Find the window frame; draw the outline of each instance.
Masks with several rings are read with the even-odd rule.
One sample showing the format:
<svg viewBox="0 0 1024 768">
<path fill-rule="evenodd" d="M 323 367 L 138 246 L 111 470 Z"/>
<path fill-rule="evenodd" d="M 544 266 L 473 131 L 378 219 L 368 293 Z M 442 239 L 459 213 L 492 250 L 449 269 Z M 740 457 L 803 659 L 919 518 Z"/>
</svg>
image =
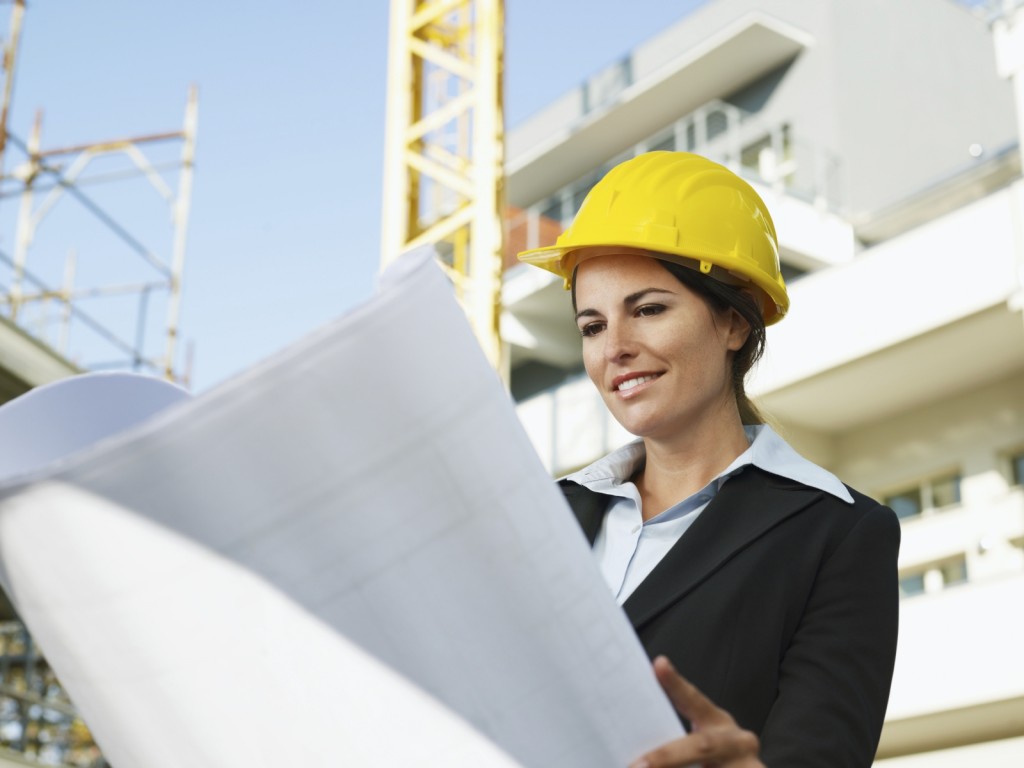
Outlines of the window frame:
<svg viewBox="0 0 1024 768">
<path fill-rule="evenodd" d="M 1006 475 L 1010 488 L 1015 488 L 1024 487 L 1024 446 L 1019 446 L 1005 452 Z"/>
<path fill-rule="evenodd" d="M 960 468 L 933 473 L 921 478 L 915 482 L 893 487 L 890 491 L 878 495 L 882 503 L 896 511 L 901 523 L 905 521 L 915 521 L 962 507 L 963 503 L 962 490 L 963 474 Z M 894 505 L 893 502 L 900 497 L 908 497 L 916 494 L 920 508 L 917 513 L 901 515 L 898 508 L 899 504 Z M 952 480 L 955 500 L 941 504 L 936 502 L 936 489 L 939 485 Z"/>
<path fill-rule="evenodd" d="M 923 595 L 936 594 L 970 583 L 969 563 L 966 553 L 961 552 L 921 565 L 916 565 L 899 573 L 899 583 L 900 599 L 907 599 Z M 907 592 L 906 586 L 913 580 L 919 580 L 920 587 Z"/>
</svg>

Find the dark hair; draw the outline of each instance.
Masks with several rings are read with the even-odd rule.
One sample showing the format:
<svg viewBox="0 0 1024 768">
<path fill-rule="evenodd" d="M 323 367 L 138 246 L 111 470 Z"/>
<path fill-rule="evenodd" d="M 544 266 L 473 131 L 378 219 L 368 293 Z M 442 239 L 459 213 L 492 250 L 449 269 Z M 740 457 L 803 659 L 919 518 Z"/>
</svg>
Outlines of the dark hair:
<svg viewBox="0 0 1024 768">
<path fill-rule="evenodd" d="M 745 377 L 763 355 L 766 338 L 766 329 L 763 316 L 752 295 L 748 292 L 703 274 L 691 268 L 661 259 L 656 259 L 669 273 L 703 299 L 711 309 L 720 312 L 735 310 L 749 325 L 750 331 L 743 345 L 734 354 L 731 374 L 733 390 L 743 425 L 757 425 L 765 423 L 765 418 L 745 393 Z M 572 285 L 572 306 L 576 312 L 575 278 Z"/>
</svg>

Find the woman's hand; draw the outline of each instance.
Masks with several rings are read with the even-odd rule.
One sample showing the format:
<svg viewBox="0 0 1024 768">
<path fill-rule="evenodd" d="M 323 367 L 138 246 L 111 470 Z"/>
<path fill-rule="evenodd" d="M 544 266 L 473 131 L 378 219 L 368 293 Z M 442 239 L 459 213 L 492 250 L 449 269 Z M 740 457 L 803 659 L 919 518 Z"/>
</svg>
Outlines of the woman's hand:
<svg viewBox="0 0 1024 768">
<path fill-rule="evenodd" d="M 688 736 L 669 742 L 650 752 L 631 764 L 630 768 L 670 768 L 679 766 L 700 765 L 717 768 L 765 768 L 759 759 L 759 741 L 755 734 L 739 727 L 729 713 L 715 705 L 694 686 L 676 672 L 670 661 L 662 655 L 654 659 L 654 672 L 678 712 L 691 722 L 692 731 Z"/>
</svg>

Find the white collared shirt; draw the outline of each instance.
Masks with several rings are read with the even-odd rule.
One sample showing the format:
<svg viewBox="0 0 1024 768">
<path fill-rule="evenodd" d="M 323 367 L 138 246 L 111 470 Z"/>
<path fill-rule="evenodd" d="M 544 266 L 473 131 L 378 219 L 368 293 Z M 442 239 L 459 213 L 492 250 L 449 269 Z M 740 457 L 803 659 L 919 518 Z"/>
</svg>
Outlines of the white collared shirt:
<svg viewBox="0 0 1024 768">
<path fill-rule="evenodd" d="M 749 465 L 824 491 L 848 503 L 854 503 L 851 494 L 838 478 L 801 456 L 767 425 L 743 427 L 751 446 L 703 488 L 647 521 L 643 520 L 639 492 L 630 478 L 646 457 L 642 440 L 633 441 L 566 478 L 596 492 L 615 497 L 608 509 L 594 543 L 594 551 L 605 579 L 620 605 L 626 600 L 704 510 L 727 479 Z"/>
</svg>

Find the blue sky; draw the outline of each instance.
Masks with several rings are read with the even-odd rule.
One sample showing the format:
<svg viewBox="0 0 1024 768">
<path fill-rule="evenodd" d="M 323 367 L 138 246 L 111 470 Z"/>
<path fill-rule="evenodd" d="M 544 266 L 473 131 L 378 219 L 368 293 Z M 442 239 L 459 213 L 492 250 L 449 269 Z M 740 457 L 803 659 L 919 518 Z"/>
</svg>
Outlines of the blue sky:
<svg viewBox="0 0 1024 768">
<path fill-rule="evenodd" d="M 26 139 L 35 109 L 44 109 L 43 149 L 179 128 L 190 83 L 200 90 L 197 159 L 189 229 L 181 337 L 193 345 L 193 389 L 200 391 L 220 382 L 346 310 L 370 294 L 378 266 L 387 42 L 387 0 L 352 2 L 208 2 L 142 3 L 125 0 L 29 0 L 20 47 L 10 131 Z M 506 118 L 510 127 L 702 3 L 698 0 L 596 0 L 554 3 L 534 0 L 506 0 Z M 136 267 L 123 266 L 110 239 L 78 213 L 74 201 L 64 199 L 41 228 L 28 264 L 40 274 L 57 273 L 69 248 L 78 254 L 80 272 L 123 269 L 126 281 Z M 155 230 L 155 244 L 169 242 L 166 207 L 139 182 L 91 187 L 88 193 L 141 235 Z M 0 249 L 12 253 L 17 199 L 0 199 Z M 6 38 L 10 4 L 0 4 L 0 28 Z M 10 149 L 4 164 L 9 172 L 21 158 Z"/>
</svg>

